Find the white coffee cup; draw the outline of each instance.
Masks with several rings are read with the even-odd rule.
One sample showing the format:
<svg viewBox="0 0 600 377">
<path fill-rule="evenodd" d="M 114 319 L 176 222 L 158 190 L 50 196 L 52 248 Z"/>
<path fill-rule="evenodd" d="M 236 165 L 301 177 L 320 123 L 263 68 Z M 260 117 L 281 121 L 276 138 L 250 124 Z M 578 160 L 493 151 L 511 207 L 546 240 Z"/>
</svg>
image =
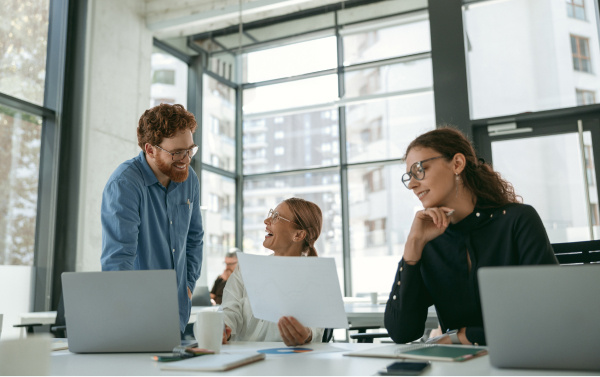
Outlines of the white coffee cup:
<svg viewBox="0 0 600 377">
<path fill-rule="evenodd" d="M 198 343 L 198 348 L 202 348 L 214 351 L 216 353 L 220 353 L 223 335 L 224 326 L 223 317 L 223 312 L 215 311 L 203 311 L 198 313 L 197 312 L 197 317 L 194 327 L 194 334 L 195 338 Z"/>
<path fill-rule="evenodd" d="M 373 292 L 371 293 L 370 294 L 371 304 L 376 305 L 378 304 L 378 294 L 377 292 Z"/>
<path fill-rule="evenodd" d="M 0 341 L 0 376 L 21 375 L 48 375 L 50 371 L 51 338 L 49 336 L 35 335 L 22 339 L 13 339 Z"/>
</svg>

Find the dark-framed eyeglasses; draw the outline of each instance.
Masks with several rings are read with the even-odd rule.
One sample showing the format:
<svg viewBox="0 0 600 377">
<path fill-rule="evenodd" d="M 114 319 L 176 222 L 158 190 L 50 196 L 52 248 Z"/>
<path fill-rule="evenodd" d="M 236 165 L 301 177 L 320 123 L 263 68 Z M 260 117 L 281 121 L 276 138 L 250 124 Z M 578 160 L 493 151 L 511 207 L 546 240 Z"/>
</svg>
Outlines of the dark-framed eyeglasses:
<svg viewBox="0 0 600 377">
<path fill-rule="evenodd" d="M 171 155 L 173 161 L 179 161 L 185 158 L 186 154 L 191 160 L 197 152 L 199 148 L 196 144 L 191 148 L 189 149 L 176 152 L 171 152 L 164 149 L 157 145 L 155 145 L 155 147 L 160 149 L 165 152 Z"/>
<path fill-rule="evenodd" d="M 427 159 L 413 163 L 410 168 L 409 172 L 402 174 L 402 180 L 403 184 L 409 189 L 409 185 L 410 181 L 413 177 L 417 180 L 423 180 L 425 177 L 425 171 L 422 165 L 423 163 L 445 157 L 443 156 L 438 156 Z"/>
<path fill-rule="evenodd" d="M 267 218 L 270 219 L 271 224 L 276 224 L 280 219 L 296 225 L 299 225 L 294 222 L 281 216 L 278 212 L 273 210 L 274 209 L 270 209 L 268 213 Z"/>
</svg>

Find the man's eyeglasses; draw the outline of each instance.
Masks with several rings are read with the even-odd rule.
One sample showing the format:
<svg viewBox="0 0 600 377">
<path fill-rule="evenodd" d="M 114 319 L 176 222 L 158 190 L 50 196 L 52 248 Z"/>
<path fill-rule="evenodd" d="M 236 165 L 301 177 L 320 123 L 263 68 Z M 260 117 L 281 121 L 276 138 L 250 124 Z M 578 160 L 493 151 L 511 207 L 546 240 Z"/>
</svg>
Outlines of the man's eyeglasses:
<svg viewBox="0 0 600 377">
<path fill-rule="evenodd" d="M 156 147 L 167 153 L 171 155 L 173 161 L 179 161 L 185 158 L 186 154 L 191 160 L 197 152 L 199 148 L 196 144 L 191 148 L 189 149 L 176 152 L 170 152 L 162 148 L 157 145 L 154 146 Z"/>
<path fill-rule="evenodd" d="M 280 214 L 272 209 L 270 209 L 267 216 L 270 220 L 271 224 L 273 224 L 277 223 L 279 219 L 286 221 L 293 224 L 297 225 L 296 223 L 279 215 Z"/>
<path fill-rule="evenodd" d="M 425 177 L 425 172 L 422 164 L 426 162 L 444 157 L 442 156 L 435 157 L 416 162 L 411 165 L 409 172 L 402 174 L 402 181 L 407 188 L 410 189 L 409 186 L 410 181 L 413 177 L 417 180 L 423 180 Z"/>
</svg>

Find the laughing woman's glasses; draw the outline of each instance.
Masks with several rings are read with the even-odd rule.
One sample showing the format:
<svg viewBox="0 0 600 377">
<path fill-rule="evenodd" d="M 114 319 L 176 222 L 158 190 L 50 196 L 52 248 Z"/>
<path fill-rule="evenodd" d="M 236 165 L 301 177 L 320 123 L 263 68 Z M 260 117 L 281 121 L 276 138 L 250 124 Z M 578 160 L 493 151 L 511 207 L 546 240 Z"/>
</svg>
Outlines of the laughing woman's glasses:
<svg viewBox="0 0 600 377">
<path fill-rule="evenodd" d="M 267 216 L 270 220 L 271 224 L 273 224 L 277 223 L 280 219 L 296 225 L 298 225 L 296 223 L 279 215 L 280 214 L 272 209 L 270 209 Z"/>
<path fill-rule="evenodd" d="M 410 181 L 413 177 L 417 180 L 423 180 L 425 177 L 425 171 L 422 164 L 426 162 L 444 157 L 443 155 L 435 157 L 416 162 L 412 164 L 410 170 L 402 175 L 402 181 L 407 188 L 410 189 L 409 186 Z"/>
</svg>

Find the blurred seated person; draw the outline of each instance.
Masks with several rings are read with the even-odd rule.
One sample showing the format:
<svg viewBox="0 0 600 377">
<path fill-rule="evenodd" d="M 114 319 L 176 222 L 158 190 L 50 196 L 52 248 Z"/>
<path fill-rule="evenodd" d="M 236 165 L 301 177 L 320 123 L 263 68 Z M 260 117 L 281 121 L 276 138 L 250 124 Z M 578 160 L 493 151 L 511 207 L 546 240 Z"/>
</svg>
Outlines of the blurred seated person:
<svg viewBox="0 0 600 377">
<path fill-rule="evenodd" d="M 432 333 L 435 343 L 486 344 L 476 270 L 482 267 L 495 266 L 558 264 L 541 219 L 533 207 L 521 203 L 512 185 L 501 177 L 491 166 L 478 158 L 470 141 L 458 130 L 444 126 L 421 135 L 411 142 L 407 148 L 405 157 L 407 170 L 401 180 L 421 202 L 424 210 L 416 211 L 385 311 L 384 323 L 389 335 L 397 343 L 406 343 L 419 339 L 423 334 L 429 306 L 435 305 L 441 329 Z"/>
<path fill-rule="evenodd" d="M 241 341 L 258 341 L 283 342 L 288 346 L 297 346 L 309 343 L 317 343 L 322 341 L 324 329 L 304 327 L 298 320 L 291 316 L 284 316 L 276 323 L 260 320 L 254 317 L 244 284 L 239 265 L 229 278 L 223 294 L 222 308 L 224 313 L 225 330 L 223 336 L 223 345 L 230 340 Z M 317 257 L 317 252 L 314 245 L 320 234 L 322 227 L 322 212 L 316 204 L 299 198 L 289 198 L 280 203 L 274 210 L 270 210 L 267 217 L 264 221 L 266 234 L 263 244 L 264 247 L 273 251 L 275 256 L 298 257 Z"/>
<path fill-rule="evenodd" d="M 237 248 L 232 248 L 225 256 L 225 260 L 224 262 L 226 266 L 222 274 L 217 277 L 212 288 L 210 292 L 210 297 L 213 305 L 221 305 L 222 301 L 223 291 L 225 287 L 226 283 L 228 279 L 235 269 L 238 263 L 238 260 L 236 252 L 240 250 Z"/>
</svg>

